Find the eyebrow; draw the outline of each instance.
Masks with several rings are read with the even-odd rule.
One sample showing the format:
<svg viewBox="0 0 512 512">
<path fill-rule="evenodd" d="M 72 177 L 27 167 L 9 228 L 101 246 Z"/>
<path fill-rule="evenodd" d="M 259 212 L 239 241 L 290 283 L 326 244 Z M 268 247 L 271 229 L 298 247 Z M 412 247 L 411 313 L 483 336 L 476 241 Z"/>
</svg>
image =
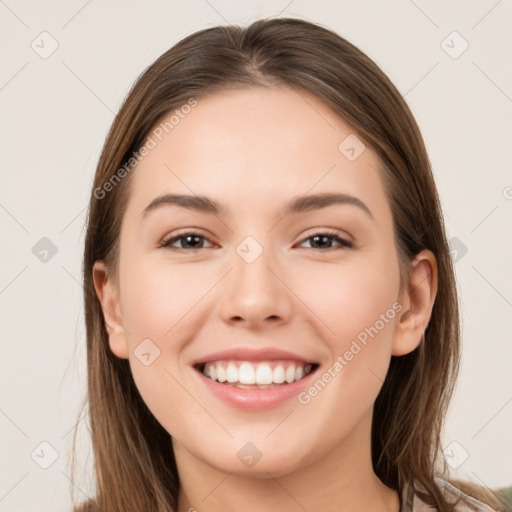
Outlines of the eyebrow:
<svg viewBox="0 0 512 512">
<path fill-rule="evenodd" d="M 284 213 L 286 215 L 319 209 L 334 205 L 349 205 L 357 207 L 364 211 L 372 220 L 374 218 L 370 210 L 363 201 L 356 197 L 348 194 L 338 193 L 320 193 L 295 197 L 286 205 Z M 142 217 L 146 217 L 151 212 L 163 206 L 168 206 L 173 205 L 203 213 L 217 215 L 224 215 L 227 211 L 226 207 L 215 200 L 206 196 L 197 195 L 175 194 L 165 194 L 154 199 L 142 212 Z"/>
</svg>

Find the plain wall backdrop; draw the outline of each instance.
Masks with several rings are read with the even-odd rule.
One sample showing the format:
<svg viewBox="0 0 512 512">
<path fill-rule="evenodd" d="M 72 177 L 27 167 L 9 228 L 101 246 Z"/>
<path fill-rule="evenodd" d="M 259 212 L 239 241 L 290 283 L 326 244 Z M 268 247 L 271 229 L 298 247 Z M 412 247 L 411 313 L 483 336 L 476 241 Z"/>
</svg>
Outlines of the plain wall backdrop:
<svg viewBox="0 0 512 512">
<path fill-rule="evenodd" d="M 512 0 L 451 1 L 399 0 L 384 3 L 378 0 L 264 1 L 207 0 L 175 1 L 35 1 L 0 0 L 0 124 L 1 156 L 0 221 L 1 233 L 0 300 L 1 330 L 0 381 L 0 511 L 70 511 L 69 487 L 75 488 L 81 501 L 93 494 L 88 415 L 78 416 L 86 385 L 86 363 L 81 274 L 85 216 L 95 168 L 106 133 L 122 101 L 137 76 L 161 54 L 191 32 L 222 23 L 248 24 L 257 18 L 275 16 L 305 18 L 331 28 L 363 50 L 384 70 L 406 99 L 419 124 L 429 152 L 444 211 L 446 226 L 456 265 L 461 304 L 463 344 L 461 373 L 447 419 L 443 447 L 455 475 L 492 487 L 512 485 L 512 271 L 511 215 L 512 211 Z M 74 424 L 78 421 L 82 474 L 71 484 L 69 461 Z"/>
</svg>

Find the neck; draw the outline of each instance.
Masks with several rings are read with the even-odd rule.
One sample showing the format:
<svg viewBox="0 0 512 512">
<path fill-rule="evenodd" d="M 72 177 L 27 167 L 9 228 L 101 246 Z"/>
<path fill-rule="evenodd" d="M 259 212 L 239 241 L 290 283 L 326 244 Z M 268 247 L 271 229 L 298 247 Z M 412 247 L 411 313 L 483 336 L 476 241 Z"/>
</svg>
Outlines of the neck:
<svg viewBox="0 0 512 512">
<path fill-rule="evenodd" d="M 264 472 L 267 476 L 253 477 L 233 472 L 225 473 L 197 458 L 177 442 L 173 442 L 180 481 L 180 489 L 177 512 L 223 512 L 227 510 L 243 510 L 247 512 L 262 512 L 272 509 L 284 512 L 329 511 L 358 512 L 363 509 L 375 512 L 399 512 L 399 497 L 397 492 L 384 485 L 374 473 L 371 458 L 371 426 L 372 412 L 371 408 L 358 425 L 337 446 L 328 448 L 325 453 L 319 453 L 313 463 L 299 468 L 292 472 L 277 477 L 268 471 Z"/>
</svg>

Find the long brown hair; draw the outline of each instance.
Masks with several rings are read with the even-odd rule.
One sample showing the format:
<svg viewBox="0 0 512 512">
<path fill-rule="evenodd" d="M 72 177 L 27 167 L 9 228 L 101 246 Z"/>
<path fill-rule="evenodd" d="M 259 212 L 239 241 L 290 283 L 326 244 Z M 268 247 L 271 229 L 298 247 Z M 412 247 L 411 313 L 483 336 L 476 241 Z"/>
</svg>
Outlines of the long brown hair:
<svg viewBox="0 0 512 512">
<path fill-rule="evenodd" d="M 127 360 L 118 358 L 110 351 L 101 306 L 95 292 L 92 276 L 93 264 L 99 260 L 106 262 L 108 278 L 116 283 L 120 228 L 133 171 L 127 165 L 147 139 L 151 131 L 164 116 L 205 94 L 232 87 L 285 85 L 314 95 L 340 116 L 379 157 L 386 190 L 393 214 L 395 241 L 400 259 L 402 282 L 406 283 L 409 266 L 415 255 L 423 249 L 430 249 L 437 258 L 438 290 L 430 321 L 420 345 L 408 355 L 392 358 L 387 376 L 374 405 L 371 444 L 374 471 L 384 484 L 401 493 L 406 483 L 415 480 L 427 490 L 426 500 L 442 512 L 453 510 L 433 478 L 448 474 L 440 444 L 442 426 L 458 372 L 460 355 L 458 302 L 456 284 L 439 200 L 424 142 L 414 118 L 403 98 L 387 77 L 373 61 L 353 45 L 329 29 L 302 19 L 259 19 L 247 27 L 220 26 L 199 31 L 182 40 L 156 60 L 138 79 L 127 96 L 108 134 L 97 168 L 89 207 L 83 266 L 85 316 L 87 340 L 88 399 L 96 485 L 95 505 L 90 501 L 88 511 L 96 507 L 105 512 L 176 511 L 179 482 L 170 436 L 153 416 L 138 393 Z"/>
</svg>

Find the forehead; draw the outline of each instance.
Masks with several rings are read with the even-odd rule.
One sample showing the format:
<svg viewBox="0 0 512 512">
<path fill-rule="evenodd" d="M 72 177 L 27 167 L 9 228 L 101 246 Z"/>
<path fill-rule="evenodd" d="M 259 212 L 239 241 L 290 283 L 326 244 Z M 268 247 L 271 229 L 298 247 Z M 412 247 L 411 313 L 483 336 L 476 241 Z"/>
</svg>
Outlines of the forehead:
<svg viewBox="0 0 512 512">
<path fill-rule="evenodd" d="M 355 195 L 374 208 L 386 208 L 386 200 L 378 168 L 379 162 L 375 154 L 359 140 L 349 125 L 312 94 L 284 87 L 272 88 L 251 87 L 246 89 L 228 89 L 198 98 L 195 106 L 177 113 L 172 124 L 156 126 L 150 135 L 155 145 L 133 171 L 128 211 L 139 216 L 150 202 L 164 193 L 175 193 L 207 195 L 224 204 L 244 200 L 237 206 L 261 212 L 265 206 L 280 205 L 294 196 L 322 192 L 340 192 Z M 353 151 L 346 154 L 347 146 L 353 147 L 359 156 L 353 159 Z"/>
</svg>

